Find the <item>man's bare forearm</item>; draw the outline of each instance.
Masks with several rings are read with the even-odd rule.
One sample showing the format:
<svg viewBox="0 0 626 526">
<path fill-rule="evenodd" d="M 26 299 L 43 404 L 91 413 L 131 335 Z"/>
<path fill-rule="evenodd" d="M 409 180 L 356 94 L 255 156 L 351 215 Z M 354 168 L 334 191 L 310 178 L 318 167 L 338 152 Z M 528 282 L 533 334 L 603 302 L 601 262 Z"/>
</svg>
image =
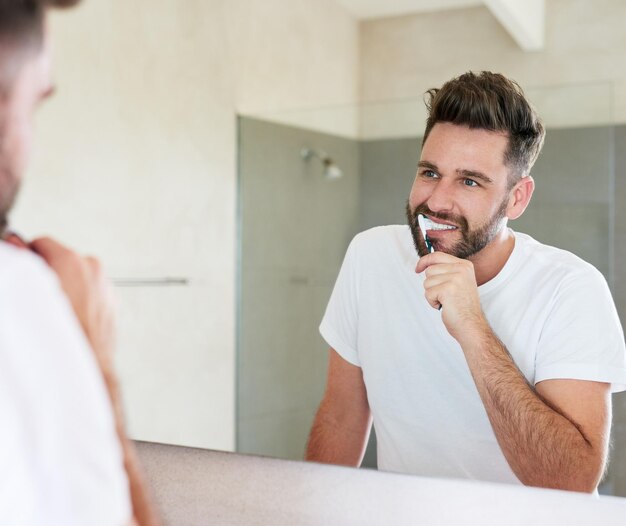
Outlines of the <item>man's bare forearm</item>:
<svg viewBox="0 0 626 526">
<path fill-rule="evenodd" d="M 317 462 L 355 467 L 360 466 L 365 450 L 371 427 L 371 417 L 354 422 L 349 422 L 334 414 L 331 408 L 323 401 L 316 415 L 310 434 L 304 460 Z"/>
<path fill-rule="evenodd" d="M 500 446 L 510 466 L 520 480 L 527 485 L 589 492 L 594 491 L 601 476 L 605 461 L 604 448 L 585 434 L 581 428 L 565 414 L 540 396 L 528 382 L 513 361 L 505 347 L 486 323 L 481 329 L 461 344 L 473 377 Z"/>
<path fill-rule="evenodd" d="M 111 402 L 114 414 L 116 430 L 122 450 L 124 466 L 128 480 L 133 512 L 134 523 L 138 526 L 159 526 L 161 523 L 150 495 L 133 442 L 127 437 L 124 422 L 121 398 L 118 382 L 114 374 L 106 371 L 104 378 Z"/>
</svg>

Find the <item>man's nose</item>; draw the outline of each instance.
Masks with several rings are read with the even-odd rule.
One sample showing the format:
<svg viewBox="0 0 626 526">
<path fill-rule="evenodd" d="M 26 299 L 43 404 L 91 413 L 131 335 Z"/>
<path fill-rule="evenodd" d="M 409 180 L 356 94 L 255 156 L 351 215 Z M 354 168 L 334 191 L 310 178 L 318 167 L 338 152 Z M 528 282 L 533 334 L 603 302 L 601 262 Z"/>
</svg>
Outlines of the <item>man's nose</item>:
<svg viewBox="0 0 626 526">
<path fill-rule="evenodd" d="M 440 181 L 433 189 L 426 203 L 429 209 L 433 212 L 437 212 L 450 211 L 453 206 L 453 192 L 449 185 L 445 181 Z"/>
</svg>

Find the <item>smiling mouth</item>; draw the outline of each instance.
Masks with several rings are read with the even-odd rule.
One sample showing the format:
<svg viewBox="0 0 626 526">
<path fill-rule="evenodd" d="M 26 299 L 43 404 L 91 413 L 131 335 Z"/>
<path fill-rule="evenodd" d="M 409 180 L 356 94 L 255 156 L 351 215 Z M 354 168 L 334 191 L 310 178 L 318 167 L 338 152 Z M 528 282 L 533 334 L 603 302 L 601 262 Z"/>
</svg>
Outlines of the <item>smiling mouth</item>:
<svg viewBox="0 0 626 526">
<path fill-rule="evenodd" d="M 424 225 L 427 231 L 431 232 L 434 231 L 448 231 L 455 230 L 459 227 L 452 225 L 441 223 L 436 222 L 429 218 L 424 215 Z"/>
</svg>

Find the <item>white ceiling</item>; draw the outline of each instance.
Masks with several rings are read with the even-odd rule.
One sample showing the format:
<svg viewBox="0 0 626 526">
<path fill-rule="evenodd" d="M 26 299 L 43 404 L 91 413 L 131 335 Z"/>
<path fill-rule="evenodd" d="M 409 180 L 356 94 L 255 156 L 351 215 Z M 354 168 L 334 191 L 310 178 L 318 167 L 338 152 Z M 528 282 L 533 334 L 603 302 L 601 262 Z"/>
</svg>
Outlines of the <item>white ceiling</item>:
<svg viewBox="0 0 626 526">
<path fill-rule="evenodd" d="M 430 12 L 448 9 L 459 8 L 481 5 L 483 4 L 483 0 L 335 0 L 359 18 L 373 18 L 402 15 L 414 13 Z"/>
</svg>

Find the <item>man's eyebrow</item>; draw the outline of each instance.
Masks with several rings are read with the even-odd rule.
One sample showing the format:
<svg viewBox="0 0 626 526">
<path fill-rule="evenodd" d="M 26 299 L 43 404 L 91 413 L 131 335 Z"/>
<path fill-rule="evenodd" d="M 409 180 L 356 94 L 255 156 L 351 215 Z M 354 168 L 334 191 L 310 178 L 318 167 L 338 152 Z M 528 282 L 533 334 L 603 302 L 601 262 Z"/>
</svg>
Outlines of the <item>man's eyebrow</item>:
<svg viewBox="0 0 626 526">
<path fill-rule="evenodd" d="M 480 180 L 487 184 L 493 184 L 493 180 L 489 177 L 481 172 L 470 170 L 460 169 L 462 170 L 457 170 L 457 174 L 458 174 L 464 177 L 469 177 Z"/>
<path fill-rule="evenodd" d="M 438 167 L 434 164 L 430 162 L 426 161 L 419 161 L 418 164 L 418 168 L 424 168 L 432 170 L 436 172 L 438 172 Z"/>
</svg>

